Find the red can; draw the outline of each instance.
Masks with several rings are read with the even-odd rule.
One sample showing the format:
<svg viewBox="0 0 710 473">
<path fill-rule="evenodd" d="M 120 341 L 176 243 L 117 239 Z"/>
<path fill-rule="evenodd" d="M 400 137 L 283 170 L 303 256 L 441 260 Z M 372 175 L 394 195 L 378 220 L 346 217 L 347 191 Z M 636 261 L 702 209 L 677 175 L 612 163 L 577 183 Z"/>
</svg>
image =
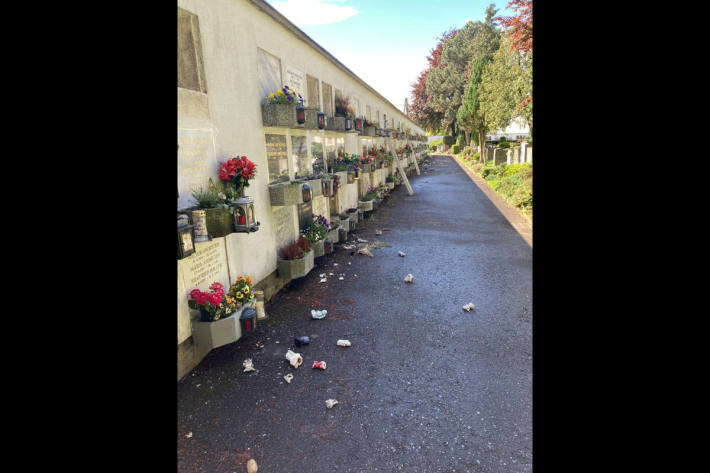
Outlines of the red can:
<svg viewBox="0 0 710 473">
<path fill-rule="evenodd" d="M 314 361 L 313 366 L 311 367 L 325 370 L 326 368 L 326 362 L 324 361 Z"/>
</svg>

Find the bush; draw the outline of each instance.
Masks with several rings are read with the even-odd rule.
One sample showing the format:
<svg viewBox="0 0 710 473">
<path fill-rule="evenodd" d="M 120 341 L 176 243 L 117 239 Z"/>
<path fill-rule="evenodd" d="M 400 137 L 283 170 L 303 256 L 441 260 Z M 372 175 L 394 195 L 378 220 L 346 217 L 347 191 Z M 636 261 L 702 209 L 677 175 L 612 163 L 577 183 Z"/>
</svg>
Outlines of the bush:
<svg viewBox="0 0 710 473">
<path fill-rule="evenodd" d="M 510 148 L 510 143 L 506 141 L 502 141 L 498 143 L 498 147 L 501 148 Z"/>
<path fill-rule="evenodd" d="M 506 137 L 505 136 L 501 136 L 499 140 L 499 143 L 506 142 L 508 141 Z"/>
<path fill-rule="evenodd" d="M 457 144 L 454 144 L 451 148 L 451 153 L 454 154 L 458 154 L 461 150 L 461 145 Z"/>
<path fill-rule="evenodd" d="M 463 148 L 465 145 L 465 134 L 461 133 L 458 136 L 456 143 L 457 144 L 458 144 Z"/>
<path fill-rule="evenodd" d="M 431 151 L 435 150 L 435 148 L 442 145 L 444 140 L 440 139 L 439 140 L 435 140 L 429 143 L 429 147 Z"/>
<path fill-rule="evenodd" d="M 456 138 L 448 135 L 443 137 L 443 144 L 447 146 L 448 146 L 452 145 L 456 143 Z"/>
<path fill-rule="evenodd" d="M 478 160 L 480 156 L 480 152 L 477 151 L 477 152 L 472 156 L 474 160 Z"/>
</svg>

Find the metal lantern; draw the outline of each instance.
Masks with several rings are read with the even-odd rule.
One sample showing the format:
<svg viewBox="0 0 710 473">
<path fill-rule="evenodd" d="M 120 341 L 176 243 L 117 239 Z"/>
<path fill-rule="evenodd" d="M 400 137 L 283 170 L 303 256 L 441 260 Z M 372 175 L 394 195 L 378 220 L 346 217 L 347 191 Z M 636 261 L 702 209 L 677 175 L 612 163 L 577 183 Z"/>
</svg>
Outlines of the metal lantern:
<svg viewBox="0 0 710 473">
<path fill-rule="evenodd" d="M 324 177 L 321 179 L 322 185 L 322 192 L 325 197 L 334 197 L 333 182 L 333 181 L 332 177 Z"/>
<path fill-rule="evenodd" d="M 304 106 L 300 104 L 296 106 L 297 124 L 304 124 L 306 120 L 305 108 Z"/>
<path fill-rule="evenodd" d="M 247 332 L 251 332 L 255 330 L 256 326 L 257 314 L 256 310 L 250 307 L 245 307 L 242 311 L 240 318 L 241 329 L 243 334 Z"/>
<path fill-rule="evenodd" d="M 189 220 L 187 214 L 182 214 L 178 216 L 177 241 L 177 259 L 183 259 L 195 253 L 194 238 L 194 226 L 189 224 Z"/>
<path fill-rule="evenodd" d="M 231 203 L 234 211 L 233 216 L 233 226 L 235 232 L 242 232 L 247 233 L 259 231 L 260 222 L 256 221 L 255 218 L 254 203 L 252 199 L 248 197 L 241 197 Z"/>
<path fill-rule="evenodd" d="M 332 253 L 333 251 L 333 245 L 331 240 L 329 239 L 331 238 L 326 238 L 324 241 L 324 252 L 327 253 Z"/>
<path fill-rule="evenodd" d="M 205 210 L 193 210 L 192 213 L 193 228 L 194 234 L 194 242 L 200 242 L 211 241 L 207 230 L 206 219 L 206 214 Z"/>
<path fill-rule="evenodd" d="M 353 126 L 353 122 L 352 118 L 348 117 L 346 117 L 344 122 L 345 124 L 345 130 L 347 131 L 351 130 Z"/>
<path fill-rule="evenodd" d="M 363 119 L 361 118 L 356 118 L 354 122 L 355 125 L 355 129 L 358 131 L 362 131 L 363 127 Z"/>
<path fill-rule="evenodd" d="M 311 200 L 311 188 L 309 184 L 305 183 L 302 186 L 302 195 L 303 201 L 304 203 L 312 201 Z"/>
<path fill-rule="evenodd" d="M 317 112 L 317 123 L 318 129 L 324 129 L 326 125 L 326 116 L 324 112 Z"/>
<path fill-rule="evenodd" d="M 265 313 L 264 306 L 265 301 L 264 300 L 264 290 L 255 290 L 253 292 L 255 296 L 255 306 L 257 314 L 257 320 L 262 320 L 267 318 L 267 314 Z"/>
</svg>

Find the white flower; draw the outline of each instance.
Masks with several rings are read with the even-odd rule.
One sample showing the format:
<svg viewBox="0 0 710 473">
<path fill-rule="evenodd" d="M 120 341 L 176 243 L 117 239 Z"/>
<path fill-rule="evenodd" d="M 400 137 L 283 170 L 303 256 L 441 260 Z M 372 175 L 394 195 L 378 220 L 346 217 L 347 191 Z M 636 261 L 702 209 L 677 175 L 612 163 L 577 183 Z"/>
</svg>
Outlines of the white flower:
<svg viewBox="0 0 710 473">
<path fill-rule="evenodd" d="M 226 200 L 226 195 L 224 193 L 220 192 L 218 194 L 218 198 L 222 200 Z"/>
</svg>

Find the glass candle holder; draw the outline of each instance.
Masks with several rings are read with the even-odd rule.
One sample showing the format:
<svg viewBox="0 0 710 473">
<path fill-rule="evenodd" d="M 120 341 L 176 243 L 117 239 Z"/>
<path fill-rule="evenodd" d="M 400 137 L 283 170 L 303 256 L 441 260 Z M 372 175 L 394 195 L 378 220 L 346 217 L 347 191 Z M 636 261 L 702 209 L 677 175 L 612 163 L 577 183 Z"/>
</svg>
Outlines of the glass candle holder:
<svg viewBox="0 0 710 473">
<path fill-rule="evenodd" d="M 264 293 L 261 289 L 254 292 L 255 298 L 255 307 L 257 315 L 257 320 L 264 320 L 267 316 L 265 312 L 264 305 Z"/>
</svg>

